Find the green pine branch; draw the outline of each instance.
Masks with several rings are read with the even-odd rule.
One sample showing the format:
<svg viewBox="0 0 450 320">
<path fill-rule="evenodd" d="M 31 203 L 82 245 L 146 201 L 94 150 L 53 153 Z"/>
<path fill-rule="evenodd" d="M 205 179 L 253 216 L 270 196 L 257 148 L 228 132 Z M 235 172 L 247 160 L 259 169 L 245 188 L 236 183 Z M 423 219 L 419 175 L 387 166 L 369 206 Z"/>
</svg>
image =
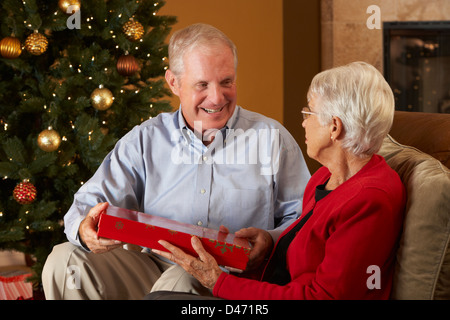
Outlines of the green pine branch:
<svg viewBox="0 0 450 320">
<path fill-rule="evenodd" d="M 107 154 L 118 140 L 136 125 L 160 113 L 172 110 L 178 106 L 171 106 L 166 98 L 170 95 L 163 78 L 167 64 L 167 36 L 176 18 L 157 14 L 166 1 L 146 0 L 81 0 L 81 29 L 67 29 L 66 22 L 69 16 L 60 10 L 57 1 L 35 0 L 2 0 L 0 6 L 0 39 L 14 35 L 25 45 L 25 39 L 36 30 L 47 37 L 49 48 L 42 54 L 36 57 L 24 49 L 18 58 L 8 59 L 0 56 L 0 249 L 15 249 L 31 255 L 36 262 L 34 266 L 38 279 L 47 255 L 55 244 L 65 241 L 63 230 L 63 217 L 72 203 L 74 194 L 93 174 Z M 23 205 L 16 202 L 13 196 L 13 189 L 24 179 L 28 179 L 37 189 L 36 199 L 31 203 Z M 101 84 L 114 94 L 114 102 L 108 110 L 98 111 L 92 106 L 91 93 Z M 58 132 L 62 141 L 55 151 L 49 152 L 40 149 L 37 140 L 38 135 L 50 126 Z M 130 76 L 124 76 L 119 73 L 116 66 L 118 58 L 127 52 L 137 59 L 141 67 L 139 72 Z M 140 41 L 129 41 L 123 31 L 123 26 L 131 17 L 143 25 L 146 32 Z"/>
</svg>

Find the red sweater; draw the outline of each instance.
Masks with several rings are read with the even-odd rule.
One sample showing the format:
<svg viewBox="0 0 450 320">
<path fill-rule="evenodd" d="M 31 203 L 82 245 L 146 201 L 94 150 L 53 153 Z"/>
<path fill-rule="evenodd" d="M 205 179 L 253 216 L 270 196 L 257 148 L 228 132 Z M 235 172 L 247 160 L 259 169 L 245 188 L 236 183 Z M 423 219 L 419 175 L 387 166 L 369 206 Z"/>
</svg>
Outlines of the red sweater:
<svg viewBox="0 0 450 320">
<path fill-rule="evenodd" d="M 314 209 L 313 214 L 301 229 L 291 243 L 286 254 L 287 266 L 292 281 L 284 286 L 237 277 L 233 275 L 222 273 L 213 290 L 213 295 L 228 299 L 388 299 L 390 294 L 397 245 L 402 225 L 406 194 L 398 174 L 389 167 L 381 156 L 375 155 L 360 171 L 321 200 L 316 203 L 314 198 L 316 186 L 323 184 L 328 180 L 331 174 L 327 168 L 322 167 L 312 176 L 305 190 L 303 205 L 303 215 Z M 297 219 L 283 234 L 287 232 L 301 219 Z M 372 285 L 380 283 L 380 290 Z"/>
</svg>

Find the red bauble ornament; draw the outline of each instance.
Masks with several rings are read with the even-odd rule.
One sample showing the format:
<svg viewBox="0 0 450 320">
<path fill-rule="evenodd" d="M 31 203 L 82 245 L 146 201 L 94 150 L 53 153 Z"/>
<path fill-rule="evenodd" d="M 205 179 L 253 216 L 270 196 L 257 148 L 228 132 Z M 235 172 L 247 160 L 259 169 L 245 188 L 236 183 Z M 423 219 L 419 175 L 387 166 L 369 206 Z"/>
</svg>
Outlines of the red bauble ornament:
<svg viewBox="0 0 450 320">
<path fill-rule="evenodd" d="M 13 191 L 13 196 L 16 201 L 20 204 L 29 204 L 35 201 L 37 193 L 36 188 L 34 185 L 26 180 L 24 180 L 24 181 L 16 185 L 16 186 Z"/>
<path fill-rule="evenodd" d="M 121 75 L 126 76 L 130 76 L 137 72 L 139 69 L 139 65 L 135 57 L 131 55 L 123 55 L 118 59 L 117 64 L 117 70 Z"/>
</svg>

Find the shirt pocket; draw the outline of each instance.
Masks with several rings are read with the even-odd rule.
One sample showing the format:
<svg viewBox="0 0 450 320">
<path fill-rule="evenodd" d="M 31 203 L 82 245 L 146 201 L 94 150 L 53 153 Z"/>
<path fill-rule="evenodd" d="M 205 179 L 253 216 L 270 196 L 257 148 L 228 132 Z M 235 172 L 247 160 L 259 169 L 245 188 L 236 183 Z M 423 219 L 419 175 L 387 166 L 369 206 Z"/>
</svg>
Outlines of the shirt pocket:
<svg viewBox="0 0 450 320">
<path fill-rule="evenodd" d="M 267 229 L 269 227 L 268 222 L 272 213 L 269 209 L 272 203 L 270 195 L 271 195 L 270 190 L 233 189 L 226 189 L 224 193 L 224 205 L 225 213 L 228 217 L 227 221 L 231 221 L 231 229 L 238 230 L 242 228 L 255 227 L 263 229 Z"/>
</svg>

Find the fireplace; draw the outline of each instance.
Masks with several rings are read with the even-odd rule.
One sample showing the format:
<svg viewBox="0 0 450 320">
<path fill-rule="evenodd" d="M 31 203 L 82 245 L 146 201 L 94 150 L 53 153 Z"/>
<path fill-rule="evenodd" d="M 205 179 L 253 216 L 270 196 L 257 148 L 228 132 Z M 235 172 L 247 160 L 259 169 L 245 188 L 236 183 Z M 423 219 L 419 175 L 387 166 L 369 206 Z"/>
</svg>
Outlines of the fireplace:
<svg viewBox="0 0 450 320">
<path fill-rule="evenodd" d="M 396 106 L 396 110 L 437 113 L 450 113 L 450 21 L 420 21 L 416 22 L 383 22 L 384 74 L 394 93 Z"/>
</svg>

